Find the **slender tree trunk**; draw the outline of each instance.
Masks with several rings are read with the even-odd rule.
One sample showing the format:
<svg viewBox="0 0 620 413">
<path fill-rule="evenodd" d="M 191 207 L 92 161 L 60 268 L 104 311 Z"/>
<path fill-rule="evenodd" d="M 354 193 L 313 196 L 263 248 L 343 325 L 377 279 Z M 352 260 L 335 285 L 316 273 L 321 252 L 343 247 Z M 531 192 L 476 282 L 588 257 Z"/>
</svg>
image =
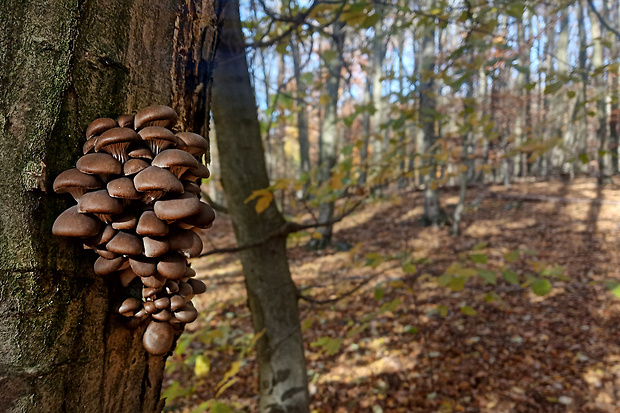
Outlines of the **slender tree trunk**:
<svg viewBox="0 0 620 413">
<path fill-rule="evenodd" d="M 369 145 L 371 133 L 370 115 L 366 109 L 362 115 L 362 134 L 363 144 L 360 153 L 360 159 L 361 167 L 360 176 L 358 182 L 358 186 L 363 186 L 366 184 L 369 167 L 368 160 Z M 372 88 L 369 74 L 366 72 L 365 85 L 363 99 L 363 105 L 367 107 L 371 104 L 371 98 Z"/>
<path fill-rule="evenodd" d="M 422 40 L 420 53 L 421 69 L 420 94 L 420 119 L 424 135 L 425 161 L 430 170 L 424 175 L 424 213 L 422 219 L 425 224 L 434 226 L 443 225 L 446 219 L 446 215 L 441 206 L 437 189 L 435 185 L 436 164 L 434 156 L 436 151 L 435 144 L 437 133 L 436 106 L 434 74 L 435 70 L 435 31 L 434 22 L 423 28 Z M 433 5 L 432 0 L 426 0 L 423 5 L 429 10 Z"/>
<path fill-rule="evenodd" d="M 614 175 L 619 173 L 619 156 L 620 134 L 619 122 L 620 122 L 620 70 L 614 72 L 610 72 L 608 77 L 609 81 L 611 99 L 609 127 L 610 131 L 610 142 L 611 164 L 611 168 Z M 620 64 L 620 38 L 614 35 L 611 53 L 611 57 L 614 63 Z M 616 0 L 611 11 L 606 3 L 606 11 L 609 11 L 611 16 L 615 17 L 616 22 L 620 23 L 620 5 Z M 620 27 L 617 23 L 616 27 Z"/>
<path fill-rule="evenodd" d="M 300 153 L 300 174 L 308 174 L 310 170 L 309 139 L 307 106 L 305 100 L 306 86 L 302 80 L 301 71 L 301 63 L 298 40 L 296 36 L 291 42 L 294 74 L 296 86 L 296 94 L 298 138 Z"/>
<path fill-rule="evenodd" d="M 184 37 L 176 37 L 201 17 L 209 30 L 202 33 L 212 49 L 215 30 L 212 2 L 203 2 L 199 16 L 186 13 L 193 3 L 180 1 L 122 1 L 104 0 L 84 2 L 68 1 L 6 1 L 0 3 L 0 70 L 3 88 L 0 98 L 0 384 L 0 412 L 154 412 L 162 410 L 163 402 L 159 400 L 165 357 L 148 356 L 141 343 L 141 331 L 125 329 L 114 309 L 124 299 L 118 282 L 93 275 L 93 255 L 85 252 L 77 242 L 51 236 L 53 219 L 71 202 L 52 191 L 52 182 L 61 171 L 74 166 L 84 140 L 84 131 L 89 122 L 99 117 L 114 117 L 155 103 L 172 105 L 173 90 L 180 86 L 178 77 L 185 68 L 175 67 L 174 62 L 182 57 L 174 51 L 192 49 Z M 206 49 L 203 56 L 208 62 L 212 50 Z M 185 102 L 177 101 L 177 109 L 183 109 Z M 202 98 L 208 114 L 209 100 Z M 204 73 L 210 77 L 208 65 Z"/>
<path fill-rule="evenodd" d="M 332 37 L 332 46 L 335 53 L 333 58 L 326 62 L 328 77 L 326 84 L 326 91 L 330 99 L 326 106 L 322 125 L 319 170 L 317 179 L 319 184 L 327 183 L 332 174 L 332 169 L 336 164 L 338 155 L 339 137 L 337 119 L 337 113 L 342 63 L 342 49 L 344 41 L 343 23 L 335 22 L 332 26 L 333 30 Z M 310 249 L 320 249 L 329 245 L 331 241 L 333 225 L 321 226 L 318 230 L 321 235 L 320 239 L 313 238 L 308 245 Z M 318 222 L 323 223 L 330 221 L 333 217 L 335 204 L 332 200 L 320 203 Z"/>
<path fill-rule="evenodd" d="M 236 0 L 227 2 L 223 10 L 223 26 L 217 53 L 218 65 L 214 73 L 213 94 L 213 113 L 221 165 L 221 177 L 238 244 L 246 244 L 254 242 L 282 227 L 285 222 L 273 201 L 261 215 L 255 211 L 254 203 L 244 203 L 245 199 L 255 190 L 267 188 L 269 184 L 259 126 L 255 98 L 250 82 L 246 60 L 244 40 L 239 13 L 239 4 Z M 297 290 L 291 278 L 286 252 L 286 237 L 279 237 L 270 240 L 257 247 L 242 251 L 241 256 L 254 331 L 258 334 L 263 333 L 257 344 L 260 406 L 260 412 L 279 412 L 304 413 L 309 411 L 309 402 L 303 344 L 297 304 Z"/>
</svg>

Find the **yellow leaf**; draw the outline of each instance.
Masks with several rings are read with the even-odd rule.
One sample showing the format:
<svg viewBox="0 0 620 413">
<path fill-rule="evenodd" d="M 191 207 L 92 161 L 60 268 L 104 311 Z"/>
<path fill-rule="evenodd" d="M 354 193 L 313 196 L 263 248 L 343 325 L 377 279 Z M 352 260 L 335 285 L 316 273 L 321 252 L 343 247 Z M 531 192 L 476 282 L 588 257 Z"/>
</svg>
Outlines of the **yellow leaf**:
<svg viewBox="0 0 620 413">
<path fill-rule="evenodd" d="M 334 174 L 331 179 L 331 183 L 332 189 L 337 190 L 342 189 L 342 182 L 340 174 Z"/>
<path fill-rule="evenodd" d="M 209 373 L 210 369 L 210 359 L 201 355 L 199 355 L 196 359 L 194 371 L 196 376 L 199 377 L 204 377 Z"/>
<path fill-rule="evenodd" d="M 217 387 L 221 390 L 222 386 L 224 386 L 228 380 L 235 376 L 239 371 L 241 366 L 241 361 L 236 361 L 231 364 L 231 365 L 230 369 L 226 372 L 222 380 L 218 383 Z"/>
<path fill-rule="evenodd" d="M 318 240 L 322 239 L 322 234 L 320 232 L 316 231 L 314 233 L 313 231 L 312 238 L 315 239 L 320 239 Z"/>
<path fill-rule="evenodd" d="M 259 214 L 266 210 L 274 198 L 273 193 L 269 192 L 267 192 L 267 193 L 258 199 L 258 200 L 255 207 L 256 212 Z"/>
<path fill-rule="evenodd" d="M 231 386 L 237 382 L 238 380 L 239 379 L 235 378 L 231 380 L 230 380 L 221 387 L 219 389 L 216 394 L 216 397 L 219 398 L 224 391 Z"/>
<path fill-rule="evenodd" d="M 322 105 L 326 105 L 327 104 L 331 101 L 331 97 L 328 95 L 321 95 L 319 99 L 319 103 Z"/>
</svg>

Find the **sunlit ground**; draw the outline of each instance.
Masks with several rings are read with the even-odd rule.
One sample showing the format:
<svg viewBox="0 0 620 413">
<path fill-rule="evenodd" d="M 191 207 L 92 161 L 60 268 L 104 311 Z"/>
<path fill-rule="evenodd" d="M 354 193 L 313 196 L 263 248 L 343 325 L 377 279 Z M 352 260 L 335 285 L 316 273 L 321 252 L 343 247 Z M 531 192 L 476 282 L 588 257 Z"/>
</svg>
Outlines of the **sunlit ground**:
<svg viewBox="0 0 620 413">
<path fill-rule="evenodd" d="M 359 291 L 335 303 L 320 305 L 300 301 L 313 410 L 317 412 L 534 412 L 616 412 L 620 403 L 620 360 L 619 301 L 608 290 L 604 282 L 620 278 L 618 271 L 620 193 L 614 185 L 599 191 L 593 180 L 578 180 L 570 184 L 558 182 L 517 184 L 506 193 L 568 198 L 576 202 L 526 202 L 482 197 L 479 188 L 469 191 L 461 237 L 450 237 L 447 229 L 421 228 L 417 222 L 422 212 L 420 192 L 399 193 L 382 202 L 372 202 L 335 226 L 334 243 L 349 243 L 351 251 L 307 252 L 304 247 L 310 235 L 288 241 L 292 275 L 304 294 L 321 300 L 338 297 L 372 277 Z M 203 314 L 181 341 L 182 351 L 169 359 L 166 385 L 169 411 L 193 411 L 204 401 L 215 398 L 241 411 L 254 411 L 256 386 L 254 354 L 251 350 L 251 327 L 238 254 L 227 254 L 194 259 L 193 266 L 211 289 L 194 301 Z M 438 286 L 437 279 L 455 261 L 466 267 L 496 273 L 495 285 L 473 276 L 462 290 Z M 215 226 L 204 234 L 205 250 L 235 245 L 230 222 L 220 216 Z M 534 276 L 560 265 L 562 269 L 548 277 L 554 289 L 544 298 L 534 294 L 526 283 L 528 273 Z M 398 254 L 412 254 L 416 273 L 404 274 L 401 261 L 391 260 L 365 267 L 369 257 Z M 501 270 L 516 272 L 521 283 L 514 285 L 502 279 Z M 457 192 L 447 192 L 442 199 L 450 211 L 457 200 Z M 472 263 L 471 254 L 485 254 L 487 263 Z M 239 372 L 223 382 L 225 375 L 239 360 Z M 605 200 L 610 203 L 578 202 L 586 198 Z M 478 315 L 464 315 L 464 305 Z M 501 186 L 491 190 L 505 192 Z"/>
</svg>

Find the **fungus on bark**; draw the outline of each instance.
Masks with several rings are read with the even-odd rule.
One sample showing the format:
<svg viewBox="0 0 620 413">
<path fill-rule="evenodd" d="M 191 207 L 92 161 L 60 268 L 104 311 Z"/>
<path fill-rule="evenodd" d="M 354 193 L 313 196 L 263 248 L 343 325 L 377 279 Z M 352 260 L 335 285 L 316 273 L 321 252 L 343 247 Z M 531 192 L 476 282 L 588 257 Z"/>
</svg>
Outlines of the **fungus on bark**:
<svg viewBox="0 0 620 413">
<path fill-rule="evenodd" d="M 202 248 L 202 240 L 191 228 L 207 228 L 215 217 L 213 210 L 199 199 L 200 189 L 197 179 L 210 176 L 207 167 L 201 163 L 202 156 L 208 152 L 208 141 L 199 135 L 189 132 L 176 132 L 172 130 L 178 119 L 176 112 L 167 106 L 155 105 L 140 111 L 136 115 L 126 114 L 117 119 L 101 118 L 95 120 L 87 127 L 83 149 L 84 155 L 77 161 L 76 167 L 60 173 L 54 182 L 54 191 L 58 193 L 70 193 L 78 203 L 60 214 L 54 223 L 52 231 L 57 236 L 81 238 L 86 249 L 90 249 L 99 255 L 94 265 L 94 272 L 99 275 L 118 278 L 127 291 L 124 297 L 118 297 L 118 312 L 127 321 L 125 325 L 133 329 L 146 322 L 143 338 L 144 348 L 154 356 L 165 355 L 171 350 L 176 332 L 182 331 L 184 325 L 195 320 L 198 314 L 190 300 L 194 295 L 207 291 L 204 282 L 192 278 L 197 274 L 189 266 L 186 258 L 198 255 Z M 130 291 L 139 282 L 142 286 L 142 298 L 132 297 Z"/>
</svg>

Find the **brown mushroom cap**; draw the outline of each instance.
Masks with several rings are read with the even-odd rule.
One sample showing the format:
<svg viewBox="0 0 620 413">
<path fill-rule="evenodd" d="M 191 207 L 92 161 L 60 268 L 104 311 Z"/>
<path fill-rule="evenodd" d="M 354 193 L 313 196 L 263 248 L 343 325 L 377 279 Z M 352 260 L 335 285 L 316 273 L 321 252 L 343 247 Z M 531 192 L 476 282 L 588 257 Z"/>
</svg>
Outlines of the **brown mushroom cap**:
<svg viewBox="0 0 620 413">
<path fill-rule="evenodd" d="M 124 270 L 119 274 L 120 281 L 121 279 L 121 284 L 125 287 L 129 286 L 133 280 L 137 277 L 137 274 L 130 268 L 128 268 Z"/>
<path fill-rule="evenodd" d="M 215 211 L 207 204 L 203 202 L 200 202 L 200 211 L 199 213 L 183 219 L 181 221 L 185 224 L 194 227 L 205 229 L 209 228 L 215 219 Z"/>
<path fill-rule="evenodd" d="M 169 128 L 173 127 L 177 123 L 178 116 L 175 110 L 169 106 L 161 105 L 153 105 L 141 110 L 135 115 L 134 123 L 136 131 L 141 129 L 141 128 L 154 125 Z"/>
<path fill-rule="evenodd" d="M 169 242 L 167 238 L 153 238 L 144 236 L 142 239 L 144 248 L 144 255 L 147 257 L 158 257 L 164 254 L 170 250 Z"/>
<path fill-rule="evenodd" d="M 95 151 L 98 152 L 102 151 L 110 153 L 116 159 L 123 163 L 127 160 L 127 149 L 132 142 L 139 141 L 140 137 L 133 129 L 120 127 L 116 127 L 106 131 L 98 137 L 95 146 Z"/>
<path fill-rule="evenodd" d="M 102 177 L 104 181 L 107 181 L 107 176 L 114 174 L 120 174 L 122 170 L 121 163 L 112 156 L 106 153 L 89 153 L 79 158 L 76 164 L 76 168 L 82 172 L 87 174 L 98 175 Z"/>
<path fill-rule="evenodd" d="M 160 258 L 157 264 L 157 272 L 166 278 L 170 280 L 177 280 L 183 277 L 183 275 L 185 272 L 186 264 L 186 260 L 184 256 L 180 254 L 176 253 L 168 253 Z"/>
<path fill-rule="evenodd" d="M 129 263 L 132 270 L 138 275 L 142 277 L 147 277 L 151 276 L 156 273 L 157 267 L 157 263 L 155 260 L 142 256 L 134 256 L 129 258 Z"/>
<path fill-rule="evenodd" d="M 77 168 L 73 168 L 64 171 L 57 176 L 53 184 L 53 190 L 57 193 L 70 193 L 76 201 L 85 193 L 90 190 L 102 188 L 104 186 L 97 177 L 80 172 Z"/>
<path fill-rule="evenodd" d="M 166 283 L 165 287 L 166 291 L 167 294 L 171 294 L 175 293 L 179 291 L 179 287 L 177 282 L 172 280 L 168 280 Z"/>
<path fill-rule="evenodd" d="M 179 149 L 167 149 L 160 152 L 152 161 L 151 165 L 170 170 L 178 178 L 186 171 L 191 168 L 198 168 L 198 162 L 195 157 L 188 153 Z"/>
<path fill-rule="evenodd" d="M 165 278 L 158 274 L 153 274 L 153 275 L 146 277 L 141 277 L 142 282 L 145 287 L 152 288 L 160 289 L 164 286 L 166 282 Z"/>
<path fill-rule="evenodd" d="M 111 197 L 123 199 L 127 201 L 134 199 L 140 199 L 142 195 L 137 191 L 135 187 L 132 179 L 127 177 L 122 177 L 109 181 L 106 187 L 108 192 Z"/>
<path fill-rule="evenodd" d="M 127 230 L 135 228 L 139 219 L 133 213 L 129 212 L 123 212 L 122 214 L 113 216 L 111 225 L 113 229 L 122 230 Z"/>
<path fill-rule="evenodd" d="M 134 175 L 145 169 L 149 166 L 149 163 L 141 159 L 130 159 L 123 164 L 123 175 L 128 176 Z"/>
<path fill-rule="evenodd" d="M 180 132 L 176 134 L 176 135 L 180 142 L 179 143 L 178 147 L 196 157 L 200 157 L 209 151 L 209 142 L 203 137 L 195 133 L 189 132 Z"/>
<path fill-rule="evenodd" d="M 105 276 L 120 269 L 124 262 L 123 257 L 117 257 L 113 259 L 106 259 L 100 256 L 95 262 L 94 266 L 94 270 L 97 275 Z"/>
<path fill-rule="evenodd" d="M 106 243 L 117 233 L 110 224 L 103 226 L 103 227 L 96 235 L 85 240 L 84 239 L 84 243 L 89 246 L 98 246 Z"/>
<path fill-rule="evenodd" d="M 106 249 L 115 253 L 125 255 L 136 255 L 141 254 L 143 250 L 143 246 L 140 238 L 132 234 L 123 231 L 119 231 L 106 245 Z M 140 275 L 137 271 L 133 271 Z"/>
<path fill-rule="evenodd" d="M 117 120 L 117 122 L 120 127 L 133 128 L 134 122 L 134 116 L 130 114 L 125 114 L 120 116 Z"/>
<path fill-rule="evenodd" d="M 186 268 L 185 272 L 183 276 L 183 280 L 186 281 L 190 278 L 194 277 L 196 274 L 196 272 L 190 267 L 186 267 Z"/>
<path fill-rule="evenodd" d="M 144 308 L 147 312 L 147 313 L 151 314 L 157 311 L 157 309 L 155 305 L 152 301 L 146 301 L 144 304 Z"/>
<path fill-rule="evenodd" d="M 172 311 L 176 311 L 185 306 L 186 302 L 185 298 L 177 294 L 170 296 L 170 303 L 169 307 Z"/>
<path fill-rule="evenodd" d="M 178 310 L 174 312 L 174 315 L 177 320 L 183 323 L 190 323 L 196 320 L 198 313 L 197 311 L 191 302 L 187 302 L 185 305 Z"/>
<path fill-rule="evenodd" d="M 138 310 L 142 308 L 142 301 L 138 299 L 133 297 L 128 297 L 130 298 L 125 299 L 121 305 L 118 311 L 121 314 L 128 317 L 134 315 Z"/>
<path fill-rule="evenodd" d="M 145 299 L 153 297 L 162 289 L 158 288 L 145 287 L 142 291 L 142 295 Z"/>
<path fill-rule="evenodd" d="M 157 308 L 160 309 L 166 309 L 170 307 L 170 298 L 168 297 L 163 297 L 161 298 L 155 299 L 154 302 Z"/>
<path fill-rule="evenodd" d="M 134 184 L 136 189 L 141 192 L 146 192 L 146 197 L 145 202 L 149 203 L 159 198 L 168 192 L 183 193 L 183 185 L 176 176 L 166 169 L 159 168 L 154 166 L 150 166 L 138 173 L 134 178 Z"/>
<path fill-rule="evenodd" d="M 184 192 L 193 193 L 193 194 L 197 194 L 201 193 L 201 188 L 196 182 L 184 180 L 182 182 L 184 186 Z"/>
<path fill-rule="evenodd" d="M 164 200 L 158 200 L 154 205 L 154 211 L 158 218 L 170 222 L 188 217 L 200 213 L 201 204 L 195 194 L 185 193 L 177 197 Z"/>
<path fill-rule="evenodd" d="M 201 239 L 194 231 L 179 229 L 170 234 L 168 238 L 170 250 L 179 252 L 188 258 L 197 256 L 202 252 L 203 244 Z"/>
<path fill-rule="evenodd" d="M 162 356 L 169 352 L 172 348 L 174 337 L 174 328 L 168 323 L 151 320 L 147 326 L 143 338 L 143 345 L 147 352 L 155 356 Z"/>
<path fill-rule="evenodd" d="M 153 211 L 144 211 L 140 217 L 138 224 L 136 228 L 136 233 L 140 235 L 147 236 L 166 236 L 169 232 L 169 227 L 166 222 L 161 220 L 157 217 Z"/>
<path fill-rule="evenodd" d="M 154 156 L 152 151 L 148 148 L 140 147 L 130 151 L 128 154 L 131 158 L 143 159 L 152 160 Z"/>
<path fill-rule="evenodd" d="M 200 280 L 190 278 L 187 282 L 191 287 L 194 294 L 201 294 L 205 293 L 207 289 L 205 283 Z"/>
<path fill-rule="evenodd" d="M 117 123 L 114 119 L 108 118 L 98 118 L 90 123 L 86 130 L 86 138 L 87 140 L 93 137 L 101 134 L 110 129 L 117 127 Z"/>
<path fill-rule="evenodd" d="M 154 155 L 158 155 L 162 151 L 171 146 L 176 146 L 178 140 L 174 134 L 174 133 L 164 127 L 156 126 L 149 126 L 139 131 L 140 138 L 146 143 Z"/>
<path fill-rule="evenodd" d="M 117 254 L 111 252 L 105 249 L 95 247 L 91 249 L 96 252 L 99 256 L 109 260 L 113 259 L 117 257 Z M 92 247 L 87 247 L 90 248 Z"/>
<path fill-rule="evenodd" d="M 97 139 L 97 137 L 93 137 L 89 139 L 83 144 L 83 154 L 86 154 L 94 151 L 94 149 Z"/>
<path fill-rule="evenodd" d="M 170 320 L 174 317 L 173 313 L 167 309 L 161 309 L 153 314 L 152 316 L 154 320 L 163 321 L 161 322 L 166 322 Z"/>
<path fill-rule="evenodd" d="M 56 218 L 52 228 L 52 233 L 57 236 L 86 238 L 97 235 L 101 226 L 101 222 L 91 216 L 82 214 L 79 214 L 77 204 L 67 209 Z"/>
<path fill-rule="evenodd" d="M 110 197 L 107 191 L 104 189 L 85 193 L 78 201 L 78 211 L 81 213 L 93 213 L 104 222 L 109 223 L 112 215 L 120 214 L 123 210 L 123 204 L 117 199 Z"/>
<path fill-rule="evenodd" d="M 190 284 L 186 282 L 181 281 L 178 283 L 179 289 L 178 294 L 186 299 L 186 301 L 190 300 L 193 295 L 194 294 Z"/>
</svg>

